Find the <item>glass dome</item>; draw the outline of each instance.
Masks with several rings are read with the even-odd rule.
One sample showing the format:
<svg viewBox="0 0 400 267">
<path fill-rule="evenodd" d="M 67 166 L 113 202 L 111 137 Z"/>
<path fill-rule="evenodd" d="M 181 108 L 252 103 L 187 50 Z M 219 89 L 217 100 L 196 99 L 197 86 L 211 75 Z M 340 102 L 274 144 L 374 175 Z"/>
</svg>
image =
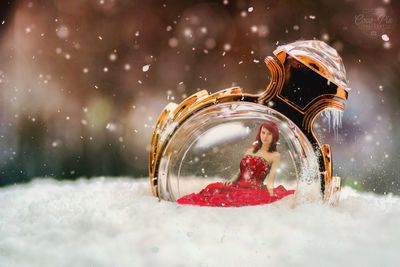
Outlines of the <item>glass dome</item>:
<svg viewBox="0 0 400 267">
<path fill-rule="evenodd" d="M 168 142 L 161 158 L 158 173 L 160 196 L 164 199 L 174 201 L 183 196 L 192 193 L 197 193 L 210 183 L 227 181 L 240 171 L 239 164 L 246 152 L 252 147 L 261 124 L 267 121 L 275 123 L 279 129 L 279 141 L 276 149 L 280 154 L 280 163 L 276 172 L 275 185 L 282 185 L 287 189 L 295 189 L 295 196 L 290 199 L 321 198 L 321 184 L 317 157 L 311 144 L 301 131 L 287 117 L 264 105 L 246 102 L 230 102 L 213 105 L 196 113 L 181 124 Z"/>
</svg>

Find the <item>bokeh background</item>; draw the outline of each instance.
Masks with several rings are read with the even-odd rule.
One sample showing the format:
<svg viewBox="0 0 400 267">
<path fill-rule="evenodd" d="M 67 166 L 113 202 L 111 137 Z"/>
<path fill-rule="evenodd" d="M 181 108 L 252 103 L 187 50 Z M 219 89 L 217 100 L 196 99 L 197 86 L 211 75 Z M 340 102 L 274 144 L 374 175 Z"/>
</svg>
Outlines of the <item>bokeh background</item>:
<svg viewBox="0 0 400 267">
<path fill-rule="evenodd" d="M 273 0 L 241 1 L 226 0 L 212 1 L 198 1 L 62 0 L 11 0 L 1 2 L 0 35 L 0 186 L 26 182 L 36 177 L 53 177 L 57 179 L 75 179 L 80 177 L 113 176 L 147 177 L 147 152 L 153 127 L 159 113 L 169 101 L 179 102 L 202 88 L 213 92 L 236 85 L 251 93 L 258 92 L 266 87 L 270 76 L 262 60 L 279 45 L 302 39 L 321 39 L 334 47 L 343 58 L 351 90 L 342 122 L 342 127 L 337 134 L 330 128 L 327 119 L 321 116 L 315 127 L 322 140 L 332 145 L 335 174 L 345 178 L 345 183 L 358 189 L 384 194 L 392 193 L 400 194 L 400 141 L 400 113 L 398 109 L 400 98 L 399 2 L 394 0 L 286 1 Z"/>
</svg>

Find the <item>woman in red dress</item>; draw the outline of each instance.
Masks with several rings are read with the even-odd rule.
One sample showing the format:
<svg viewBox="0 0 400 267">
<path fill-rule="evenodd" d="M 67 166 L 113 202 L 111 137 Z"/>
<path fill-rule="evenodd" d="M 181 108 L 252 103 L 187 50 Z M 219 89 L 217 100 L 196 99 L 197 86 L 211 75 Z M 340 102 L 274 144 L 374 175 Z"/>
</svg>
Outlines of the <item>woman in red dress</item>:
<svg viewBox="0 0 400 267">
<path fill-rule="evenodd" d="M 178 204 L 185 204 L 203 206 L 210 206 L 233 207 L 252 205 L 259 205 L 274 202 L 284 197 L 294 193 L 295 190 L 287 190 L 281 185 L 275 188 L 274 187 L 275 174 L 280 162 L 280 155 L 277 151 L 276 147 L 279 139 L 279 133 L 277 125 L 272 122 L 265 122 L 259 128 L 254 146 L 248 150 L 240 163 L 240 172 L 232 179 L 224 183 L 218 182 L 209 184 L 198 193 L 193 193 L 182 197 L 177 200 Z M 265 185 L 264 182 L 268 174 L 268 178 Z"/>
</svg>

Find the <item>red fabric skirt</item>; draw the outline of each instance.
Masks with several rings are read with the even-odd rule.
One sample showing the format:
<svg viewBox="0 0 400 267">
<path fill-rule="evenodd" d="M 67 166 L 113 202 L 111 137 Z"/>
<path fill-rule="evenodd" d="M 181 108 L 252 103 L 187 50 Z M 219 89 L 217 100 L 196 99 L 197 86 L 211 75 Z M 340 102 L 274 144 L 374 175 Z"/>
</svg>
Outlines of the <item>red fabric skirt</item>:
<svg viewBox="0 0 400 267">
<path fill-rule="evenodd" d="M 260 188 L 259 186 L 240 181 L 228 186 L 227 186 L 220 182 L 212 183 L 198 193 L 193 193 L 182 197 L 177 200 L 179 204 L 203 206 L 235 207 L 254 205 L 259 205 L 271 203 L 283 198 L 294 193 L 296 190 L 287 190 L 281 185 L 273 189 L 274 195 L 271 195 L 266 187 Z"/>
</svg>

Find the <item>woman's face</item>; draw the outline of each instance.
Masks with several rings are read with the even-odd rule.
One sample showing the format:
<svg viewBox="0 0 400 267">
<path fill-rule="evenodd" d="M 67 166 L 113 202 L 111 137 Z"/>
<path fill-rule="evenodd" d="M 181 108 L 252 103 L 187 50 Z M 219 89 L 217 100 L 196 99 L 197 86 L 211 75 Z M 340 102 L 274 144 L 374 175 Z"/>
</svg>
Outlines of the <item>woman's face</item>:
<svg viewBox="0 0 400 267">
<path fill-rule="evenodd" d="M 272 143 L 273 137 L 272 133 L 267 129 L 266 128 L 262 128 L 260 134 L 260 138 L 262 143 L 264 144 L 268 144 L 268 145 Z"/>
</svg>

